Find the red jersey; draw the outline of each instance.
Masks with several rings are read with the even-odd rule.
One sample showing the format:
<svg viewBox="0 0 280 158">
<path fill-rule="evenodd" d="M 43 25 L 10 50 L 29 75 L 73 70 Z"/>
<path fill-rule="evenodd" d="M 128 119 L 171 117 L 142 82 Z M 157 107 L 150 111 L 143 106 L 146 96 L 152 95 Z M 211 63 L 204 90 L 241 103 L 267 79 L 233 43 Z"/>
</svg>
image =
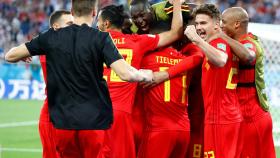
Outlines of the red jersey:
<svg viewBox="0 0 280 158">
<path fill-rule="evenodd" d="M 156 49 L 159 39 L 159 35 L 136 35 L 124 34 L 120 32 L 113 31 L 109 31 L 115 44 L 119 51 L 126 61 L 130 65 L 137 69 L 140 68 L 141 61 L 145 53 L 152 50 Z M 113 109 L 122 111 L 132 113 L 132 109 L 134 102 L 135 95 L 137 86 L 137 83 L 132 83 L 123 81 L 117 76 L 115 72 L 108 68 L 105 68 L 103 74 L 107 81 L 108 86 L 113 105 Z"/>
<path fill-rule="evenodd" d="M 255 61 L 250 64 L 245 65 L 241 63 L 239 64 L 238 83 L 237 93 L 242 113 L 245 120 L 253 121 L 254 120 L 261 117 L 266 113 L 261 107 L 259 102 L 255 84 L 255 67 L 256 61 Z M 246 38 L 254 36 L 250 33 L 248 33 L 241 37 L 239 41 L 250 51 L 255 53 L 256 55 L 257 50 L 256 45 L 251 41 Z"/>
<path fill-rule="evenodd" d="M 46 83 L 47 79 L 46 81 L 47 76 L 46 67 L 46 56 L 44 55 L 40 55 L 39 57 L 41 65 L 43 71 L 43 75 L 45 83 Z"/>
<path fill-rule="evenodd" d="M 190 96 L 189 101 L 189 106 L 188 108 L 189 116 L 192 115 L 197 116 L 203 118 L 204 116 L 204 110 L 202 93 L 201 86 L 201 64 L 191 71 L 192 77 L 190 83 L 190 88 L 188 94 Z M 199 54 L 203 57 L 205 56 L 202 52 L 202 50 L 196 45 L 192 43 L 189 43 L 180 51 L 187 56 L 189 56 Z M 197 120 L 193 119 L 193 121 L 198 121 L 197 123 L 199 124 L 204 123 L 200 121 L 202 120 Z"/>
<path fill-rule="evenodd" d="M 188 131 L 190 130 L 188 117 L 187 110 L 188 99 L 187 94 L 190 76 L 186 73 L 174 78 L 149 89 L 145 90 L 144 95 L 144 101 L 146 120 L 146 130 L 181 130 Z M 156 71 L 161 71 L 165 70 L 174 65 L 180 62 L 185 57 L 180 53 L 178 53 L 175 49 L 171 48 L 167 48 L 154 52 L 145 56 L 142 62 L 142 68 L 149 69 Z"/>
<path fill-rule="evenodd" d="M 256 59 L 255 61 L 248 65 L 249 64 L 243 65 L 245 64 L 240 63 L 238 77 L 238 83 L 254 83 L 255 81 L 255 67 Z M 252 34 L 247 34 L 243 36 L 242 36 L 239 41 L 241 44 L 251 52 L 255 53 L 256 54 L 257 49 L 255 44 L 246 38 L 252 36 Z"/>
<path fill-rule="evenodd" d="M 201 56 L 205 56 L 202 52 L 202 50 L 196 45 L 192 43 L 187 43 L 182 49 L 180 52 L 185 55 L 189 56 L 191 55 L 200 54 Z"/>
<path fill-rule="evenodd" d="M 46 103 L 44 104 L 43 105 L 43 106 L 41 110 L 40 116 L 40 120 L 43 121 L 50 121 L 49 115 L 48 104 Z M 47 79 L 46 64 L 46 56 L 44 55 L 40 55 L 39 57 L 41 65 L 43 71 L 43 75 L 45 83 L 47 82 L 47 81 L 46 77 Z M 47 101 L 47 98 L 46 99 Z"/>
<path fill-rule="evenodd" d="M 214 65 L 208 61 L 207 57 L 205 57 L 202 66 L 202 92 L 204 101 L 205 115 L 205 123 L 224 124 L 241 122 L 242 120 L 241 112 L 240 112 L 236 90 L 237 84 L 238 62 L 238 58 L 232 54 L 230 47 L 227 42 L 220 38 L 212 40 L 209 44 L 218 49 L 222 51 L 228 55 L 228 59 L 226 64 L 222 67 L 218 67 Z"/>
</svg>

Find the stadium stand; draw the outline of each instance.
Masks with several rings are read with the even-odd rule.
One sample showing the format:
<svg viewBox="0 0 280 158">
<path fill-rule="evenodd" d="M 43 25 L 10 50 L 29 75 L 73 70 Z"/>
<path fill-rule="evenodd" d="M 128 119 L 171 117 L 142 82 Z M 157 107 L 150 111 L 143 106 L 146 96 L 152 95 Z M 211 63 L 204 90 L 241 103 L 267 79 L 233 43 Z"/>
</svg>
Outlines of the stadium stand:
<svg viewBox="0 0 280 158">
<path fill-rule="evenodd" d="M 0 2 L 0 36 L 5 38 L 0 38 L 0 49 L 6 50 L 15 44 L 20 43 L 29 39 L 33 36 L 47 29 L 48 27 L 48 17 L 54 10 L 63 9 L 70 9 L 70 0 L 15 0 L 4 0 Z M 228 7 L 233 6 L 240 6 L 245 8 L 249 13 L 252 22 L 276 24 L 280 24 L 280 2 L 277 0 L 190 0 L 191 3 L 195 3 L 199 4 L 204 3 L 214 3 L 218 5 L 221 11 Z M 127 0 L 101 0 L 100 5 L 103 6 L 114 3 L 121 4 L 128 4 Z M 155 3 L 161 0 L 150 0 L 151 3 Z"/>
</svg>

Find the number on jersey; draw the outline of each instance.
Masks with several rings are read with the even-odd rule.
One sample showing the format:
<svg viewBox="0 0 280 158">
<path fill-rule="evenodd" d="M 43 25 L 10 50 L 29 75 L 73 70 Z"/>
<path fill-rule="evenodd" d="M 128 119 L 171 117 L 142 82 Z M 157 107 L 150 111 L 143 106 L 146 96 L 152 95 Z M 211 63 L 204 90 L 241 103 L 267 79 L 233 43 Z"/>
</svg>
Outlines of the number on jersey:
<svg viewBox="0 0 280 158">
<path fill-rule="evenodd" d="M 186 74 L 182 76 L 182 97 L 181 101 L 182 103 L 186 103 L 186 98 L 185 100 L 186 96 L 187 82 L 187 76 Z M 164 101 L 166 102 L 170 102 L 170 80 L 168 80 L 164 82 Z M 164 71 L 168 69 L 168 67 L 160 67 L 160 71 Z"/>
<path fill-rule="evenodd" d="M 120 54 L 124 57 L 126 56 L 125 61 L 130 65 L 131 65 L 133 53 L 133 50 L 131 49 L 118 49 Z M 121 80 L 117 74 L 112 70 L 111 69 L 110 78 L 110 82 L 126 82 L 122 80 Z M 103 76 L 103 78 L 107 81 L 108 81 L 108 77 L 107 76 Z"/>
</svg>

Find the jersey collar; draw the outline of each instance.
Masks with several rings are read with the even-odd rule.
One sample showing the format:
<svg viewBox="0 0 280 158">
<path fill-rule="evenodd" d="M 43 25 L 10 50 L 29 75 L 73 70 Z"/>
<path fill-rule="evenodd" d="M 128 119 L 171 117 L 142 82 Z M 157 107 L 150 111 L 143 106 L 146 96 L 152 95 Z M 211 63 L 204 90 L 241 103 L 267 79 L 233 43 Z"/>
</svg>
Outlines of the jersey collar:
<svg viewBox="0 0 280 158">
<path fill-rule="evenodd" d="M 239 42 L 240 41 L 248 37 L 253 38 L 254 38 L 254 36 L 251 32 L 247 32 L 249 33 L 243 35 L 239 38 Z"/>
</svg>

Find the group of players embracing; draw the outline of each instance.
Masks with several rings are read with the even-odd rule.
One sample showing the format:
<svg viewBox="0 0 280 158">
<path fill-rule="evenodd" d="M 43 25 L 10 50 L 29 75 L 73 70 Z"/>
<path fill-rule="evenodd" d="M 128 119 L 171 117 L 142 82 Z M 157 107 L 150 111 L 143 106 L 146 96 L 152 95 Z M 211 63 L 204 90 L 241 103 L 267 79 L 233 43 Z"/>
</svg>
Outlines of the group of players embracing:
<svg viewBox="0 0 280 158">
<path fill-rule="evenodd" d="M 198 6 L 178 1 L 161 2 L 152 6 L 146 1 L 140 0 L 133 0 L 130 5 L 131 19 L 136 27 L 127 24 L 129 16 L 123 11 L 123 7 L 111 5 L 101 9 L 98 18 L 98 29 L 109 32 L 120 52 L 129 64 L 138 69 L 151 69 L 154 73 L 154 81 L 142 84 L 123 82 L 107 67 L 104 74 L 107 78 L 110 95 L 112 99 L 114 112 L 114 122 L 112 127 L 109 131 L 111 142 L 112 156 L 116 158 L 122 157 L 155 158 L 195 158 L 199 157 L 210 158 L 276 158 L 272 132 L 272 121 L 266 96 L 264 92 L 265 86 L 263 76 L 264 72 L 263 65 L 264 51 L 257 36 L 248 31 L 249 16 L 243 8 L 237 7 L 228 8 L 222 14 L 214 4 L 203 4 Z M 121 29 L 126 30 L 128 25 L 134 34 L 128 36 L 128 30 L 121 34 Z"/>
<path fill-rule="evenodd" d="M 264 80 L 264 51 L 258 38 L 248 31 L 249 18 L 247 13 L 242 7 L 235 7 L 227 8 L 222 14 L 214 4 L 207 4 L 197 5 L 178 0 L 164 1 L 151 6 L 147 0 L 132 0 L 130 4 L 130 14 L 126 12 L 122 5 L 110 5 L 100 9 L 97 16 L 97 27 L 102 32 L 108 32 L 123 59 L 131 66 L 136 69 L 145 69 L 141 72 L 153 70 L 152 80 L 130 80 L 124 81 L 120 71 L 114 71 L 114 65 L 106 64 L 104 68 L 103 77 L 107 84 L 112 102 L 113 116 L 113 123 L 108 127 L 98 126 L 96 131 L 102 131 L 101 135 L 97 136 L 90 133 L 65 133 L 67 127 L 62 130 L 56 130 L 49 124 L 45 128 L 41 121 L 42 129 L 49 129 L 41 134 L 45 158 L 66 157 L 78 158 L 82 157 L 135 158 L 249 158 L 276 158 L 272 132 L 272 121 L 266 96 Z M 70 141 L 63 141 L 54 137 L 68 137 Z M 111 48 L 107 50 L 105 41 L 103 50 L 111 52 Z M 145 81 L 140 83 L 126 81 Z M 105 58 L 116 58 L 105 55 Z M 76 130 L 84 130 L 77 126 Z M 30 52 L 31 46 L 26 45 Z M 44 122 L 51 122 L 47 118 Z M 87 141 L 89 137 L 95 138 Z M 55 20 L 59 21 L 60 16 Z"/>
</svg>

